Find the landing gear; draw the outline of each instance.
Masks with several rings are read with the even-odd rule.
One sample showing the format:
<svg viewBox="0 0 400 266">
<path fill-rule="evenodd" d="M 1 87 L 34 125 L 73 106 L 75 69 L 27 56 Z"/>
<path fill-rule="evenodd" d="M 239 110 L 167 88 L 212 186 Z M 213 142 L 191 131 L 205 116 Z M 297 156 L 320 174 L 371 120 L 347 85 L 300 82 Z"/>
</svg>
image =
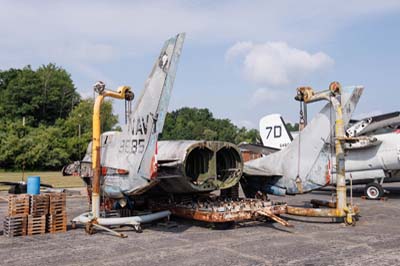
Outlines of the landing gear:
<svg viewBox="0 0 400 266">
<path fill-rule="evenodd" d="M 375 182 L 373 182 L 368 184 L 367 184 L 364 191 L 365 195 L 368 199 L 375 200 L 377 200 L 384 196 L 384 190 L 380 184 Z"/>
</svg>

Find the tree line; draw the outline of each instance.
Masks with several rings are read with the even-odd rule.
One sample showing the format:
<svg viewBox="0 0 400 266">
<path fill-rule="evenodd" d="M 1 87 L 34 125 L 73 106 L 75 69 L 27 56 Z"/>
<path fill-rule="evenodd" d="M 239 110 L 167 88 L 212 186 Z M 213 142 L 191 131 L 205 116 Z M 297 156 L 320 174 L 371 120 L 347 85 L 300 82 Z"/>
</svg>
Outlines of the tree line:
<svg viewBox="0 0 400 266">
<path fill-rule="evenodd" d="M 59 170 L 64 165 L 72 161 L 81 159 L 91 138 L 93 99 L 82 99 L 77 92 L 70 75 L 66 70 L 53 64 L 48 64 L 40 67 L 35 70 L 28 66 L 21 69 L 11 69 L 0 72 L 0 168 L 8 170 L 19 170 L 23 168 L 33 170 Z M 106 131 L 112 129 L 118 121 L 118 117 L 112 113 L 112 101 L 106 101 L 102 107 L 102 129 Z"/>
<path fill-rule="evenodd" d="M 213 140 L 226 141 L 237 144 L 243 142 L 255 143 L 260 141 L 258 130 L 254 129 L 247 130 L 244 126 L 240 128 L 235 125 L 228 119 L 220 119 L 214 118 L 212 113 L 206 108 L 201 109 L 195 108 L 183 107 L 183 108 L 167 113 L 165 124 L 160 139 L 165 140 Z"/>
<path fill-rule="evenodd" d="M 34 69 L 29 66 L 19 69 L 11 69 L 0 71 L 0 169 L 11 170 L 19 170 L 23 168 L 31 170 L 59 170 L 64 165 L 82 158 L 91 139 L 92 125 L 93 99 L 82 99 L 77 91 L 70 74 L 64 69 L 54 64 L 47 64 Z M 206 109 L 184 107 L 167 114 L 163 131 L 160 137 L 161 140 L 215 140 L 232 142 L 237 144 L 241 142 L 260 143 L 259 131 L 255 129 L 248 130 L 244 127 L 237 127 L 228 119 L 221 119 L 215 118 L 210 110 Z M 102 118 L 101 131 L 118 130 L 118 116 L 113 113 L 111 100 L 106 100 L 102 106 L 101 114 Z M 289 124 L 289 129 L 294 128 Z"/>
</svg>

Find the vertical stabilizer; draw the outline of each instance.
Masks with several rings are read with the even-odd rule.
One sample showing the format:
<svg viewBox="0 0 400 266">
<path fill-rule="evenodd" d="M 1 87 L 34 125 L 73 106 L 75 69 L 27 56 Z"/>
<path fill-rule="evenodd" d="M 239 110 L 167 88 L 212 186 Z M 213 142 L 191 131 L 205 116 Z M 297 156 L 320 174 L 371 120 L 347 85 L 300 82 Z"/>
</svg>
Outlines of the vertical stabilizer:
<svg viewBox="0 0 400 266">
<path fill-rule="evenodd" d="M 104 191 L 110 196 L 115 197 L 122 196 L 121 191 L 125 194 L 129 194 L 146 186 L 151 179 L 154 171 L 155 158 L 157 138 L 163 127 L 169 103 L 178 64 L 184 40 L 185 34 L 182 33 L 166 41 L 157 59 L 140 95 L 136 101 L 133 110 L 128 115 L 128 124 L 124 125 L 121 132 L 115 135 L 105 143 L 102 153 L 102 165 L 107 168 L 120 169 L 126 170 L 130 174 L 126 175 L 113 174 L 111 175 L 106 174 L 104 178 Z"/>
<path fill-rule="evenodd" d="M 286 147 L 290 144 L 293 139 L 292 135 L 288 130 L 285 122 L 280 114 L 272 114 L 263 117 L 259 123 L 259 127 L 261 139 L 264 146 L 273 148 L 278 149 L 282 149 Z"/>
</svg>

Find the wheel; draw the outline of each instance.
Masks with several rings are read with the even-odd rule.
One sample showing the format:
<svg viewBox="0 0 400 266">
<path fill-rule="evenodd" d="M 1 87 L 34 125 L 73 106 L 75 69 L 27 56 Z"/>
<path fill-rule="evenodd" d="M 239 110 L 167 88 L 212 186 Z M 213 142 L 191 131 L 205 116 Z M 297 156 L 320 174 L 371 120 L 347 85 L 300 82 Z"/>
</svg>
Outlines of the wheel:
<svg viewBox="0 0 400 266">
<path fill-rule="evenodd" d="M 366 197 L 369 199 L 376 200 L 380 199 L 384 194 L 384 191 L 381 185 L 377 183 L 373 182 L 366 185 L 364 192 Z"/>
<path fill-rule="evenodd" d="M 71 224 L 71 229 L 76 229 L 76 222 L 72 221 Z"/>
</svg>

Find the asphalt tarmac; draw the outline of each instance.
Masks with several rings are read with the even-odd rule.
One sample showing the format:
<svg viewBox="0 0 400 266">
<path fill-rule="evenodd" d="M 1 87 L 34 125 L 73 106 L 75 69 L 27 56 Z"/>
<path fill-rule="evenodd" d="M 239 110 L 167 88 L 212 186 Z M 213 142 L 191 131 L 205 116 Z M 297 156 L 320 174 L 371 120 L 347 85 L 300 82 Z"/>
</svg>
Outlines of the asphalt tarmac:
<svg viewBox="0 0 400 266">
<path fill-rule="evenodd" d="M 257 221 L 237 224 L 232 230 L 215 230 L 208 224 L 173 218 L 171 225 L 155 224 L 144 226 L 143 233 L 137 233 L 127 226 L 120 229 L 129 237 L 124 239 L 113 236 L 106 232 L 99 232 L 94 235 L 87 235 L 83 228 L 69 229 L 66 233 L 48 234 L 35 236 L 10 238 L 0 235 L 0 265 L 164 265 L 319 265 L 400 265 L 400 187 L 393 185 L 384 185 L 390 193 L 387 201 L 374 201 L 360 199 L 362 189 L 355 189 L 354 203 L 361 208 L 361 216 L 355 227 L 333 222 L 329 219 L 307 218 L 281 215 L 295 227 L 286 228 L 276 223 Z M 285 201 L 293 205 L 303 205 L 311 199 L 330 199 L 331 191 L 319 191 L 308 194 L 291 197 L 272 197 L 272 200 Z M 67 198 L 68 220 L 88 209 L 87 198 L 77 196 Z M 6 214 L 7 203 L 0 200 L 0 222 Z"/>
</svg>

